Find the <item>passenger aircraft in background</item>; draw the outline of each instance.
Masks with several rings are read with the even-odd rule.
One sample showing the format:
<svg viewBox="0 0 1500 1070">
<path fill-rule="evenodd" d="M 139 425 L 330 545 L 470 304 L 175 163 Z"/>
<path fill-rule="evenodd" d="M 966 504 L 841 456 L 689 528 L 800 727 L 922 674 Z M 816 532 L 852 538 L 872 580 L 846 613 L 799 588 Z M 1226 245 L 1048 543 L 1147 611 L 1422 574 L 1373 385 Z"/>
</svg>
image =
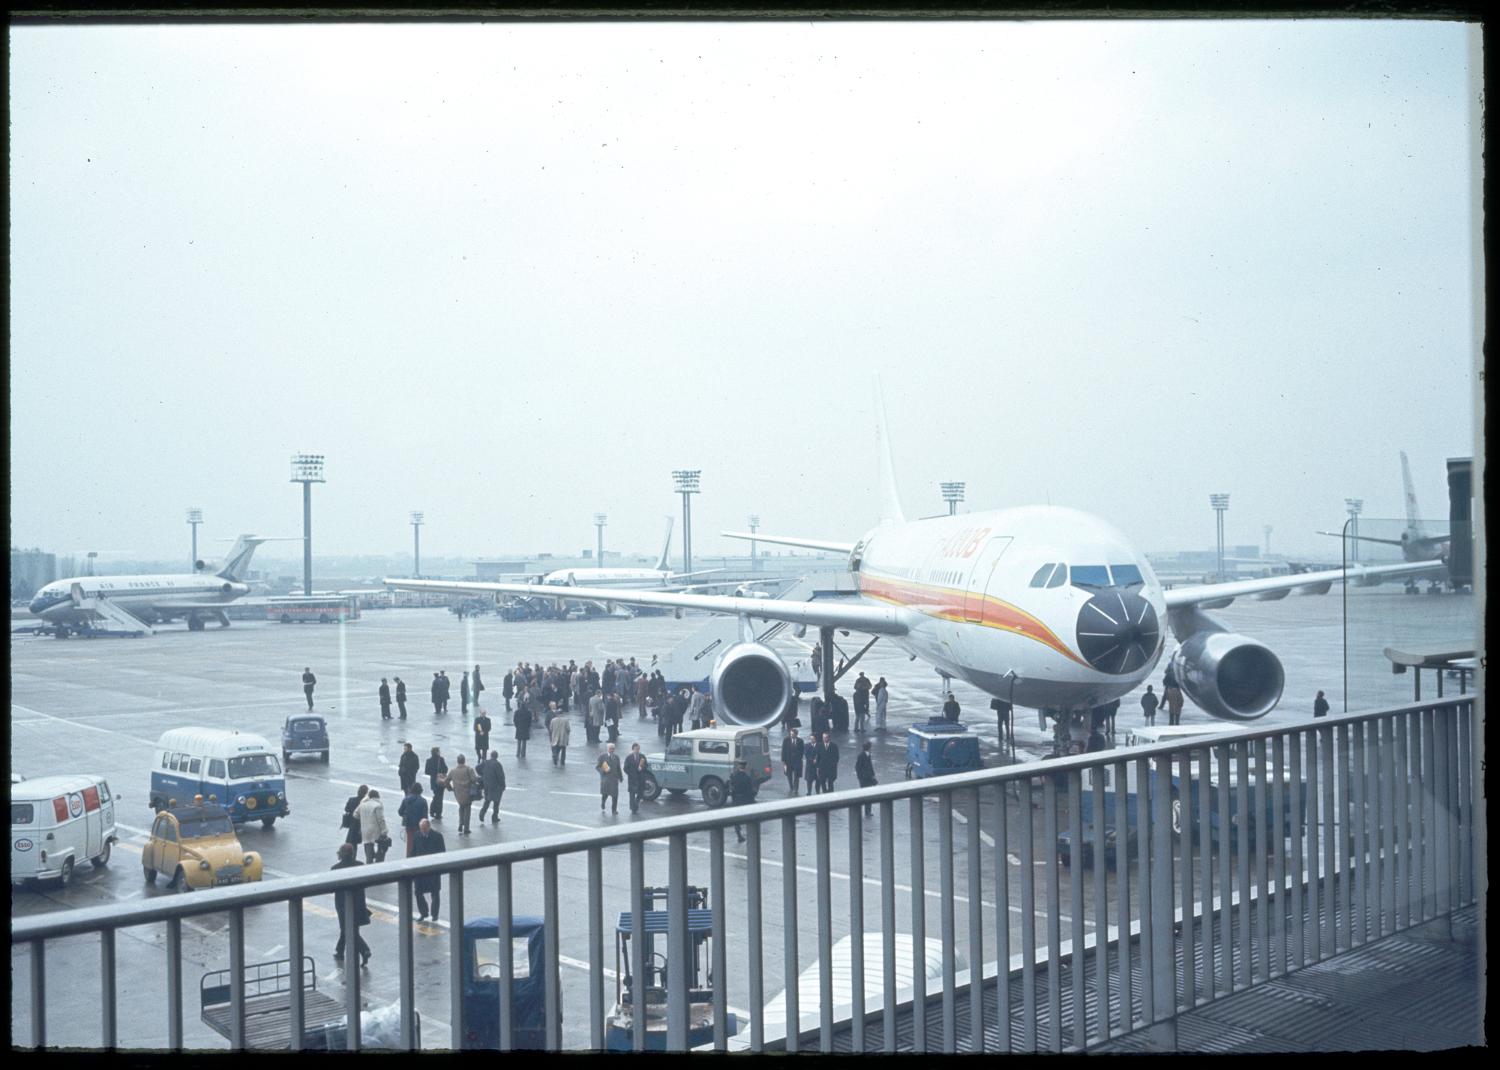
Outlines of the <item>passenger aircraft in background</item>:
<svg viewBox="0 0 1500 1070">
<path fill-rule="evenodd" d="M 257 546 L 269 539 L 246 534 L 238 537 L 221 568 L 211 573 L 202 561 L 193 574 L 132 575 L 75 577 L 53 581 L 36 593 L 28 608 L 52 627 L 57 638 L 66 638 L 74 628 L 104 622 L 134 634 L 152 634 L 149 625 L 185 616 L 190 630 L 203 630 L 206 616 L 215 617 L 223 628 L 230 624 L 221 607 L 245 595 L 251 588 L 242 580 Z"/>
<path fill-rule="evenodd" d="M 883 504 L 881 522 L 853 543 L 761 534 L 723 533 L 727 536 L 848 554 L 848 569 L 857 593 L 846 598 L 804 601 L 574 587 L 569 599 L 737 614 L 742 639 L 719 656 L 709 676 L 716 716 L 730 723 L 760 726 L 777 721 L 791 697 L 791 675 L 777 652 L 755 640 L 751 620 L 783 621 L 823 629 L 848 629 L 888 638 L 912 655 L 1013 705 L 1059 711 L 1085 710 L 1127 694 L 1152 674 L 1163 652 L 1167 625 L 1180 643 L 1170 660 L 1186 695 L 1213 717 L 1241 721 L 1261 717 L 1277 705 L 1285 681 L 1280 659 L 1264 644 L 1228 631 L 1203 612 L 1245 596 L 1274 601 L 1296 590 L 1320 594 L 1347 578 L 1368 583 L 1442 568 L 1439 560 L 1162 589 L 1146 558 L 1121 532 L 1095 516 L 1071 508 L 1032 506 L 906 521 L 897 497 L 884 433 L 880 435 Z M 460 594 L 526 594 L 525 584 L 386 579 L 388 587 Z"/>
<path fill-rule="evenodd" d="M 674 519 L 668 516 L 664 541 L 657 563 L 653 568 L 601 567 L 573 567 L 555 570 L 542 576 L 539 584 L 555 586 L 615 587 L 633 589 L 682 590 L 686 585 L 681 581 L 722 571 L 716 569 L 677 573 L 671 571 L 667 563 L 670 550 Z"/>
<path fill-rule="evenodd" d="M 1407 454 L 1400 452 L 1406 525 L 1399 540 L 1366 535 L 1324 531 L 1318 533 L 1353 541 L 1370 542 L 1401 547 L 1403 557 L 1407 562 L 1428 561 L 1440 558 L 1445 564 L 1451 543 L 1451 534 L 1432 535 L 1427 532 L 1417 502 Z M 1415 584 L 1409 581 L 1408 586 L 1412 588 Z"/>
</svg>

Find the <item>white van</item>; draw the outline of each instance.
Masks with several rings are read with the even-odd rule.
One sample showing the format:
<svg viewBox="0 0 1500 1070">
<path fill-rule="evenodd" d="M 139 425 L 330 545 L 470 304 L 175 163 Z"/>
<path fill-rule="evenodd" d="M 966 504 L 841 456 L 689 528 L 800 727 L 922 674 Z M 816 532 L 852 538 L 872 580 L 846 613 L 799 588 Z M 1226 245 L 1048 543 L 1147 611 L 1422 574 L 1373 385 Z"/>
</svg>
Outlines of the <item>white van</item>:
<svg viewBox="0 0 1500 1070">
<path fill-rule="evenodd" d="M 229 729 L 186 727 L 166 731 L 158 741 L 155 763 L 150 775 L 148 802 L 158 812 L 176 802 L 185 804 L 200 795 L 225 807 L 236 826 L 256 819 L 269 829 L 277 819 L 290 813 L 279 747 L 274 747 L 262 736 Z"/>
<path fill-rule="evenodd" d="M 57 879 L 64 887 L 71 883 L 77 865 L 88 859 L 98 869 L 108 864 L 112 845 L 116 841 L 115 800 L 106 781 L 101 777 L 77 774 L 40 777 L 11 784 L 11 883 Z"/>
</svg>

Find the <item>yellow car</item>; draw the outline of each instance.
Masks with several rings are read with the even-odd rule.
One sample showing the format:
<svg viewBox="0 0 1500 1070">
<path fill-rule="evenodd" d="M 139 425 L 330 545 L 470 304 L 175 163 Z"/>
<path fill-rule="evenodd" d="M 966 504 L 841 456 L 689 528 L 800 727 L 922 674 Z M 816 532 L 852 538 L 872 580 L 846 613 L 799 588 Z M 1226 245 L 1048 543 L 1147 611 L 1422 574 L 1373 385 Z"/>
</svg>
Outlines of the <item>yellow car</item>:
<svg viewBox="0 0 1500 1070">
<path fill-rule="evenodd" d="M 177 891 L 194 890 L 261 880 L 263 867 L 259 854 L 242 848 L 228 812 L 221 805 L 196 799 L 192 804 L 180 805 L 161 811 L 153 823 L 149 842 L 143 850 L 143 868 L 146 881 L 154 883 L 158 872 L 171 875 L 170 887 Z"/>
</svg>

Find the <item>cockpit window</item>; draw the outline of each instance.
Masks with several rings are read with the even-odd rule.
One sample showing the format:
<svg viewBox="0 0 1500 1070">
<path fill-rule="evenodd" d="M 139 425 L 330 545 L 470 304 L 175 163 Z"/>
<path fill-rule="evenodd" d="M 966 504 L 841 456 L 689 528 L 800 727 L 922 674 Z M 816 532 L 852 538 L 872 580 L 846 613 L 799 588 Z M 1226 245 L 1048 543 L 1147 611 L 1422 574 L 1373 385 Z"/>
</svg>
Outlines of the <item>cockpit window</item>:
<svg viewBox="0 0 1500 1070">
<path fill-rule="evenodd" d="M 1128 564 L 1116 564 L 1111 566 L 1111 571 L 1115 586 L 1121 586 L 1138 585 L 1144 582 L 1141 572 L 1137 566 Z"/>
<path fill-rule="evenodd" d="M 1110 581 L 1108 568 L 1103 565 L 1071 566 L 1071 581 L 1074 585 L 1089 587 L 1105 587 L 1110 585 Z"/>
<path fill-rule="evenodd" d="M 1029 586 L 1033 588 L 1040 588 L 1046 586 L 1047 582 L 1056 566 L 1053 562 L 1041 566 L 1034 575 L 1031 580 Z"/>
<path fill-rule="evenodd" d="M 1067 583 L 1068 571 L 1068 566 L 1064 563 L 1057 565 L 1055 571 L 1047 584 L 1048 588 L 1053 588 L 1060 587 Z"/>
</svg>

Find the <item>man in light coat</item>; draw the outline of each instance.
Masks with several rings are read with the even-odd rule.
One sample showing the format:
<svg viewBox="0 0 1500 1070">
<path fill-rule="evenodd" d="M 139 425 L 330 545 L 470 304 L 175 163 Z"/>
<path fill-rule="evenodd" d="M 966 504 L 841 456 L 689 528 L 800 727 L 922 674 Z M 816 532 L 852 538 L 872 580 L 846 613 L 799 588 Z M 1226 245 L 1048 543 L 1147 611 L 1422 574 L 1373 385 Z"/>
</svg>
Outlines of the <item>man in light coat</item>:
<svg viewBox="0 0 1500 1070">
<path fill-rule="evenodd" d="M 551 744 L 552 759 L 555 766 L 565 766 L 566 751 L 569 739 L 571 726 L 570 719 L 567 715 L 555 712 L 547 729 Z"/>
<path fill-rule="evenodd" d="M 382 801 L 377 789 L 368 792 L 356 811 L 360 836 L 366 863 L 383 862 L 391 842 Z"/>
<path fill-rule="evenodd" d="M 447 774 L 447 785 L 453 795 L 459 811 L 458 833 L 467 835 L 470 831 L 470 818 L 474 792 L 480 780 L 474 768 L 466 763 L 464 754 L 458 754 L 455 767 Z"/>
<path fill-rule="evenodd" d="M 606 803 L 612 804 L 612 814 L 618 814 L 618 795 L 620 782 L 623 778 L 623 769 L 621 760 L 616 751 L 616 746 L 612 741 L 596 763 L 596 770 L 600 773 L 601 811 L 605 808 Z"/>
<path fill-rule="evenodd" d="M 605 718 L 605 703 L 602 693 L 596 692 L 589 697 L 587 705 L 586 736 L 588 743 L 597 743 L 599 739 L 599 732 Z"/>
<path fill-rule="evenodd" d="M 504 770 L 498 758 L 498 751 L 491 750 L 488 758 L 480 762 L 477 769 L 485 792 L 478 819 L 483 823 L 486 810 L 491 810 L 491 824 L 498 824 L 500 801 L 506 786 Z"/>
</svg>

